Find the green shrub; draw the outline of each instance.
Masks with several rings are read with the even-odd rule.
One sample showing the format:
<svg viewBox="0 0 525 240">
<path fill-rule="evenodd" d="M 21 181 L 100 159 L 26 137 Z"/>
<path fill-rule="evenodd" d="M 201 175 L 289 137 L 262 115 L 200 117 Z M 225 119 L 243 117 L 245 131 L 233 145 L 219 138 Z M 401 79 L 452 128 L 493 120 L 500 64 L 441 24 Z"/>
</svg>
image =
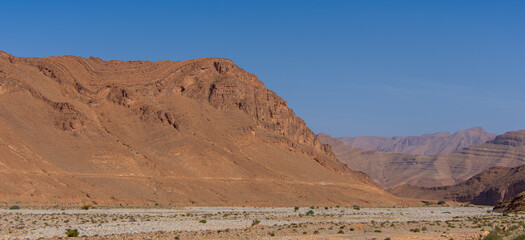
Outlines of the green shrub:
<svg viewBox="0 0 525 240">
<path fill-rule="evenodd" d="M 11 206 L 9 209 L 12 210 L 19 210 L 20 208 L 20 206 L 16 205 Z"/>
<path fill-rule="evenodd" d="M 342 230 L 340 230 L 336 233 L 339 234 L 344 234 L 344 231 Z"/>
<path fill-rule="evenodd" d="M 499 235 L 497 232 L 493 231 L 488 234 L 488 235 L 483 238 L 483 240 L 503 240 L 503 236 Z"/>
<path fill-rule="evenodd" d="M 300 208 L 296 206 L 295 208 L 294 206 L 294 210 L 296 213 L 299 209 Z"/>
<path fill-rule="evenodd" d="M 78 237 L 79 233 L 77 229 L 66 229 L 65 232 L 66 236 L 69 237 Z"/>
<path fill-rule="evenodd" d="M 260 224 L 260 220 L 253 220 L 252 222 L 252 226 L 254 226 Z"/>
<path fill-rule="evenodd" d="M 200 220 L 199 222 L 204 224 L 208 222 L 205 220 Z"/>
<path fill-rule="evenodd" d="M 311 210 L 306 213 L 307 217 L 308 215 L 313 216 L 314 215 L 314 211 L 312 210 Z"/>
<path fill-rule="evenodd" d="M 91 207 L 91 205 L 83 205 L 82 207 L 81 205 L 81 210 L 89 210 Z"/>
<path fill-rule="evenodd" d="M 442 200 L 437 203 L 438 205 L 442 205 L 446 203 L 446 202 Z"/>
</svg>

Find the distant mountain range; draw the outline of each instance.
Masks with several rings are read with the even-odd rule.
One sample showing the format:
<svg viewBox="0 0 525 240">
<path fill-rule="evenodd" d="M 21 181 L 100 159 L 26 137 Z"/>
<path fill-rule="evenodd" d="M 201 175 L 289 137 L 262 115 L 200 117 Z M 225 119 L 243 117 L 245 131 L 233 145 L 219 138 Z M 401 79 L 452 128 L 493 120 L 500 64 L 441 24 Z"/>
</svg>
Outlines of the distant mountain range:
<svg viewBox="0 0 525 240">
<path fill-rule="evenodd" d="M 321 142 L 329 144 L 340 162 L 346 163 L 352 169 L 368 174 L 382 186 L 388 189 L 405 184 L 423 187 L 437 187 L 456 184 L 464 181 L 495 166 L 510 167 L 516 167 L 525 164 L 525 129 L 506 133 L 498 136 L 494 139 L 482 144 L 471 146 L 450 154 L 432 155 L 410 155 L 402 153 L 387 153 L 370 150 L 365 150 L 349 146 L 337 139 L 325 134 L 318 135 Z"/>
<path fill-rule="evenodd" d="M 385 137 L 364 136 L 352 137 L 339 137 L 337 139 L 350 146 L 367 150 L 376 150 L 380 152 L 389 152 L 404 153 L 414 155 L 428 155 L 447 154 L 455 152 L 469 146 L 481 144 L 496 137 L 496 135 L 485 131 L 482 127 L 476 127 L 464 130 L 460 130 L 453 134 L 446 132 L 441 132 L 419 136 L 407 136 Z"/>
</svg>

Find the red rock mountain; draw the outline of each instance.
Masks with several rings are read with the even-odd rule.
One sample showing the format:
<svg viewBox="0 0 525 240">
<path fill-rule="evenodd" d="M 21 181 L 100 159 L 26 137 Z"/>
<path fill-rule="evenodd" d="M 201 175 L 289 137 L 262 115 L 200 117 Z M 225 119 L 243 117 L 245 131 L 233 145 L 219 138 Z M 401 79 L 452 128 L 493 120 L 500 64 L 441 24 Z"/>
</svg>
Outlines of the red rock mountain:
<svg viewBox="0 0 525 240">
<path fill-rule="evenodd" d="M 70 56 L 38 58 L 20 58 L 0 51 L 0 177 L 0 202 L 7 204 L 62 205 L 66 204 L 137 205 L 277 205 L 344 204 L 385 205 L 400 204 L 404 202 L 378 187 L 364 174 L 352 171 L 336 160 L 329 146 L 322 144 L 301 119 L 297 117 L 284 100 L 268 89 L 254 76 L 225 59 L 207 58 L 176 62 L 168 61 L 104 61 L 96 57 L 86 58 Z"/>
<path fill-rule="evenodd" d="M 318 135 L 321 141 L 330 145 L 339 160 L 347 165 L 352 169 L 368 174 L 382 186 L 389 189 L 400 185 L 407 184 L 424 187 L 437 187 L 456 184 L 464 181 L 495 166 L 510 167 L 516 167 L 525 164 L 525 130 L 520 130 L 499 135 L 495 139 L 482 144 L 468 147 L 454 153 L 450 154 L 428 156 L 422 155 L 411 155 L 399 153 L 389 153 L 353 148 L 336 139 L 324 134 Z"/>
<path fill-rule="evenodd" d="M 497 134 L 488 133 L 481 126 L 464 130 L 460 130 L 453 134 L 446 132 L 442 132 L 431 134 L 427 134 L 420 136 L 407 136 L 385 137 L 362 136 L 356 137 L 340 137 L 337 139 L 350 146 L 367 150 L 376 150 L 380 152 L 392 152 L 409 154 L 414 155 L 426 155 L 449 154 L 470 146 L 484 143 L 495 138 Z"/>
</svg>

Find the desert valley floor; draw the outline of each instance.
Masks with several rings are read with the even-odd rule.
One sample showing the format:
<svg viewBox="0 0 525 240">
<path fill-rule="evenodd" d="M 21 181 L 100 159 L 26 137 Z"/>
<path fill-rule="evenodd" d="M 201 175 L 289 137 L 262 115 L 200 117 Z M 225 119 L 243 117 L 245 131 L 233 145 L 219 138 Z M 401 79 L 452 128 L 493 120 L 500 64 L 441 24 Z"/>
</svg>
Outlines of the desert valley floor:
<svg viewBox="0 0 525 240">
<path fill-rule="evenodd" d="M 395 208 L 328 207 L 273 208 L 229 207 L 193 207 L 171 208 L 100 208 L 85 210 L 77 208 L 25 208 L 14 210 L 0 209 L 0 235 L 2 239 L 57 239 L 66 237 L 66 229 L 77 229 L 82 239 L 382 239 L 479 239 L 496 229 L 506 229 L 501 231 L 509 235 L 515 234 L 525 228 L 524 216 L 513 214 L 504 214 L 492 212 L 490 207 L 466 206 L 448 206 Z"/>
</svg>

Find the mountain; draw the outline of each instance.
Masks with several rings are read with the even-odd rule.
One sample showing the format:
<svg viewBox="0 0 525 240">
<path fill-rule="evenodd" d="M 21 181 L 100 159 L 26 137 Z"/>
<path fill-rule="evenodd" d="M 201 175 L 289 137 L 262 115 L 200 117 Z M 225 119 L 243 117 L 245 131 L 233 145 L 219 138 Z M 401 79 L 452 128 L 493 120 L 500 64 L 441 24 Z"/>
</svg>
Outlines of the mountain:
<svg viewBox="0 0 525 240">
<path fill-rule="evenodd" d="M 449 154 L 470 146 L 484 143 L 495 138 L 497 134 L 488 133 L 481 126 L 464 130 L 460 130 L 453 134 L 446 132 L 442 132 L 431 134 L 427 134 L 420 136 L 407 136 L 385 137 L 362 136 L 354 137 L 341 137 L 337 139 L 350 146 L 367 150 L 376 150 L 380 152 L 392 152 L 409 154 L 414 155 L 426 155 Z"/>
<path fill-rule="evenodd" d="M 525 190 L 525 165 L 513 168 L 499 167 L 495 167 L 474 176 L 466 181 L 455 185 L 449 186 L 430 188 L 416 187 L 408 185 L 403 185 L 391 190 L 395 195 L 407 197 L 440 200 L 451 200 L 459 202 L 466 202 L 481 205 L 495 205 L 503 201 L 514 197 Z"/>
<path fill-rule="evenodd" d="M 319 134 L 319 138 L 322 142 L 330 145 L 338 159 L 354 170 L 363 172 L 369 175 L 382 186 L 389 189 L 404 184 L 425 187 L 437 187 L 456 184 L 467 180 L 471 177 L 495 166 L 510 167 L 516 167 L 525 164 L 525 130 L 504 133 L 483 144 L 468 147 L 454 153 L 443 155 L 411 155 L 399 153 L 385 153 L 376 151 L 359 149 L 348 146 L 341 141 L 326 134 Z"/>
<path fill-rule="evenodd" d="M 268 89 L 257 78 L 226 59 L 206 58 L 183 61 L 104 61 L 95 57 L 85 58 L 70 56 L 38 58 L 20 58 L 0 51 L 0 177 L 0 204 L 63 205 L 95 204 L 102 205 L 234 205 L 277 206 L 324 204 L 400 205 L 407 202 L 393 196 L 376 185 L 364 174 L 352 171 L 336 160 L 329 146 L 322 144 L 301 119 L 297 117 L 284 100 Z"/>
</svg>

